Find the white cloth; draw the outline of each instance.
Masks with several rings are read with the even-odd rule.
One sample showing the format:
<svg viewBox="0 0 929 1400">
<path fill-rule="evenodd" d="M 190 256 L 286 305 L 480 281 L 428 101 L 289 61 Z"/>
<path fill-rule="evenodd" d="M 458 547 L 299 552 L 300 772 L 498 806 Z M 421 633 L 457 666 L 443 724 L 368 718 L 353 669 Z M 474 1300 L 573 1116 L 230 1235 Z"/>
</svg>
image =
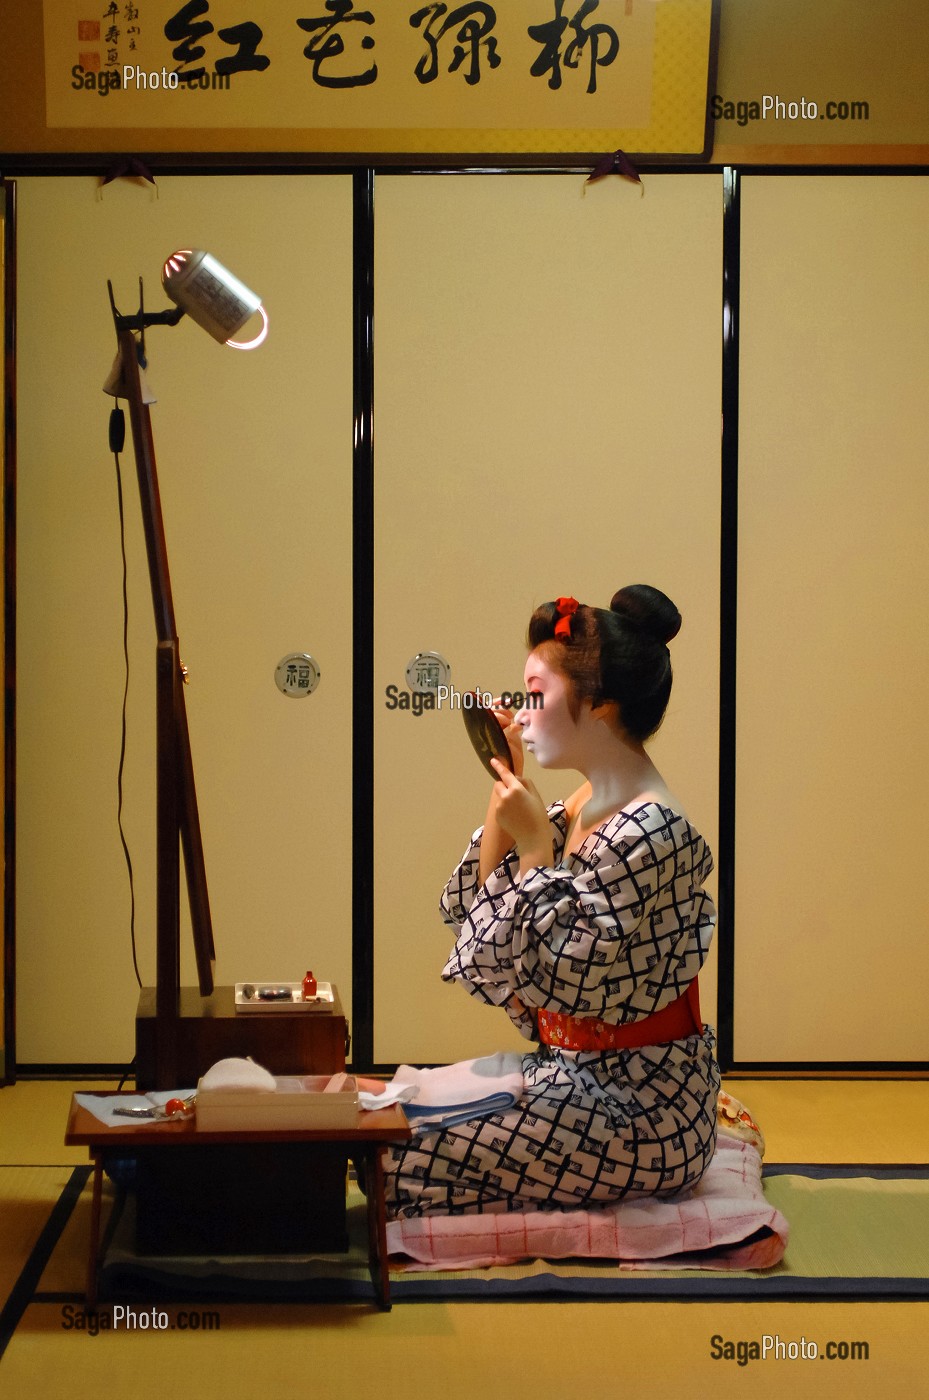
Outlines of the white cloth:
<svg viewBox="0 0 929 1400">
<path fill-rule="evenodd" d="M 491 1055 L 432 1069 L 420 1069 L 402 1064 L 382 1094 L 362 1092 L 359 1097 L 363 1109 L 376 1109 L 402 1102 L 406 1106 L 407 1115 L 419 1131 L 446 1127 L 510 1108 L 516 1103 L 523 1089 L 522 1054 L 517 1052 L 500 1052 Z"/>
<path fill-rule="evenodd" d="M 108 1127 L 124 1127 L 164 1121 L 153 1117 L 130 1117 L 114 1112 L 118 1108 L 132 1108 L 151 1109 L 161 1107 L 173 1098 L 186 1099 L 194 1093 L 194 1089 L 179 1089 L 166 1091 L 152 1091 L 146 1094 L 128 1094 L 100 1095 L 85 1093 L 75 1093 L 75 1101 Z"/>
</svg>

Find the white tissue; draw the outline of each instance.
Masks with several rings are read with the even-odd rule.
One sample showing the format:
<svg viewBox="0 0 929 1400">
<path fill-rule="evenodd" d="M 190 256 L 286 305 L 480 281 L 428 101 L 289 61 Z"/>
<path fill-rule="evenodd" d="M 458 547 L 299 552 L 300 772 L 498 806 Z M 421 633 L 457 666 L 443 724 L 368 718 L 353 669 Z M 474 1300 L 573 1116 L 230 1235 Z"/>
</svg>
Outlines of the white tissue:
<svg viewBox="0 0 929 1400">
<path fill-rule="evenodd" d="M 243 1090 L 267 1092 L 274 1092 L 276 1088 L 276 1079 L 269 1071 L 257 1064 L 253 1060 L 233 1057 L 220 1060 L 210 1067 L 201 1078 L 199 1086 L 201 1090 Z"/>
</svg>

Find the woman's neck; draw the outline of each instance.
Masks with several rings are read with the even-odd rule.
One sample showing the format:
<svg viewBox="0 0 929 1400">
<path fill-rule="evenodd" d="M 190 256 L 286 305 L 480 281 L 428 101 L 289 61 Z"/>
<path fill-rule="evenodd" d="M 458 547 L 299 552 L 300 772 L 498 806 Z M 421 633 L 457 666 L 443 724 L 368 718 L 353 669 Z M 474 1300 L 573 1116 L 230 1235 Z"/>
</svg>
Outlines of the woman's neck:
<svg viewBox="0 0 929 1400">
<path fill-rule="evenodd" d="M 661 775 L 641 745 L 621 738 L 602 754 L 592 755 L 584 773 L 590 787 L 590 793 L 580 813 L 580 818 L 585 828 L 596 826 L 608 816 L 626 807 L 645 792 L 665 793 L 667 790 Z"/>
</svg>

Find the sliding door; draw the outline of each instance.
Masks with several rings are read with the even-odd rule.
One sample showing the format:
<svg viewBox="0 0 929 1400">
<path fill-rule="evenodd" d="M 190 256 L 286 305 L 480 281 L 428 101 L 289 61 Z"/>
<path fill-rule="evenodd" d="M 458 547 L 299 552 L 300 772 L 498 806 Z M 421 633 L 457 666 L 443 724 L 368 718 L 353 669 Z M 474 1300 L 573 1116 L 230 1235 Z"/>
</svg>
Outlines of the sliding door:
<svg viewBox="0 0 929 1400">
<path fill-rule="evenodd" d="M 929 422 L 924 408 L 929 369 L 929 285 L 925 269 L 929 184 L 924 177 L 746 177 L 742 195 L 736 886 L 735 1055 L 737 1063 L 898 1063 L 926 1060 L 925 1008 L 929 994 L 929 893 L 925 879 L 929 781 L 926 696 L 929 691 L 929 554 L 927 550 Z"/>
<path fill-rule="evenodd" d="M 179 247 L 204 247 L 262 294 L 271 319 L 267 344 L 246 355 L 219 346 L 190 321 L 147 331 L 148 381 L 182 659 L 191 672 L 187 704 L 217 948 L 217 981 L 301 978 L 309 966 L 351 999 L 351 860 L 352 514 L 351 178 L 323 175 L 308 177 L 159 178 L 157 193 L 134 180 L 100 189 L 95 179 L 31 178 L 20 181 L 18 831 L 18 1055 L 23 1063 L 124 1063 L 132 1058 L 137 993 L 130 942 L 130 892 L 117 823 L 117 785 L 124 676 L 117 481 L 106 437 L 112 400 L 101 392 L 117 347 L 105 285 L 110 277 L 120 311 L 135 311 L 142 274 L 147 309 L 168 306 L 159 283 L 163 259 Z M 155 892 L 154 625 L 132 454 L 122 460 L 127 536 L 130 665 L 123 824 L 135 874 L 137 956 L 142 980 L 153 985 Z M 304 652 L 316 658 L 323 679 L 310 698 L 292 699 L 277 689 L 279 662 Z M 196 983 L 186 921 L 182 929 L 183 983 Z"/>
<path fill-rule="evenodd" d="M 15 527 L 15 453 L 13 416 L 15 412 L 13 363 L 14 233 L 14 185 L 0 180 L 0 465 L 3 484 L 3 508 L 0 529 L 0 613 L 4 620 L 4 644 L 0 657 L 0 691 L 5 696 L 0 726 L 0 751 L 4 756 L 4 791 L 2 829 L 4 858 L 0 864 L 0 893 L 3 911 L 3 955 L 0 959 L 0 1085 L 15 1076 L 14 1001 L 15 972 L 14 961 L 14 921 L 12 916 L 11 859 L 14 848 L 12 842 L 14 827 L 12 806 L 15 789 L 15 760 L 12 748 L 13 694 L 7 667 L 14 654 L 15 636 L 12 619 L 11 592 L 7 588 L 8 565 L 15 552 L 8 551 Z"/>
<path fill-rule="evenodd" d="M 439 1062 L 524 1043 L 499 1011 L 482 1006 L 438 977 L 452 940 L 438 913 L 439 892 L 486 808 L 490 781 L 469 747 L 460 712 L 447 707 L 417 714 L 396 698 L 410 689 L 407 666 L 421 653 L 436 651 L 448 661 L 455 689 L 516 690 L 522 684 L 525 628 L 535 604 L 565 593 L 604 607 L 618 586 L 643 580 L 663 588 L 679 605 L 685 625 L 673 648 L 676 681 L 668 718 L 654 745 L 656 761 L 712 844 L 717 822 L 721 176 L 649 176 L 643 190 L 618 179 L 586 188 L 580 176 L 379 176 L 376 183 L 375 324 L 376 639 L 375 806 L 375 1060 Z M 548 799 L 574 789 L 579 777 L 529 769 Z M 715 1010 L 711 969 L 705 987 L 708 1020 Z"/>
</svg>

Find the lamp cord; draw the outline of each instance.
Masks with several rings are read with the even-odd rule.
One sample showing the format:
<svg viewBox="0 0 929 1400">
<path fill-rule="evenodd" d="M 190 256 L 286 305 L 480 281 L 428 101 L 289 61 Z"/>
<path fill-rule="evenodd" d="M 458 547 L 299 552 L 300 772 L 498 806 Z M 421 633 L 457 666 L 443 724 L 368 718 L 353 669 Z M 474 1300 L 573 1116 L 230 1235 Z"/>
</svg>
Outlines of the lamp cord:
<svg viewBox="0 0 929 1400">
<path fill-rule="evenodd" d="M 111 410 L 109 429 L 109 443 L 115 463 L 122 572 L 124 683 L 121 713 L 121 736 L 117 780 L 117 823 L 128 874 L 130 898 L 130 937 L 133 966 L 138 985 L 142 988 L 142 980 L 138 966 L 136 936 L 136 906 L 133 865 L 123 823 L 123 782 L 127 744 L 127 707 L 130 677 L 128 583 L 123 488 L 120 455 L 125 439 L 125 421 L 123 411 L 118 405 Z"/>
</svg>

